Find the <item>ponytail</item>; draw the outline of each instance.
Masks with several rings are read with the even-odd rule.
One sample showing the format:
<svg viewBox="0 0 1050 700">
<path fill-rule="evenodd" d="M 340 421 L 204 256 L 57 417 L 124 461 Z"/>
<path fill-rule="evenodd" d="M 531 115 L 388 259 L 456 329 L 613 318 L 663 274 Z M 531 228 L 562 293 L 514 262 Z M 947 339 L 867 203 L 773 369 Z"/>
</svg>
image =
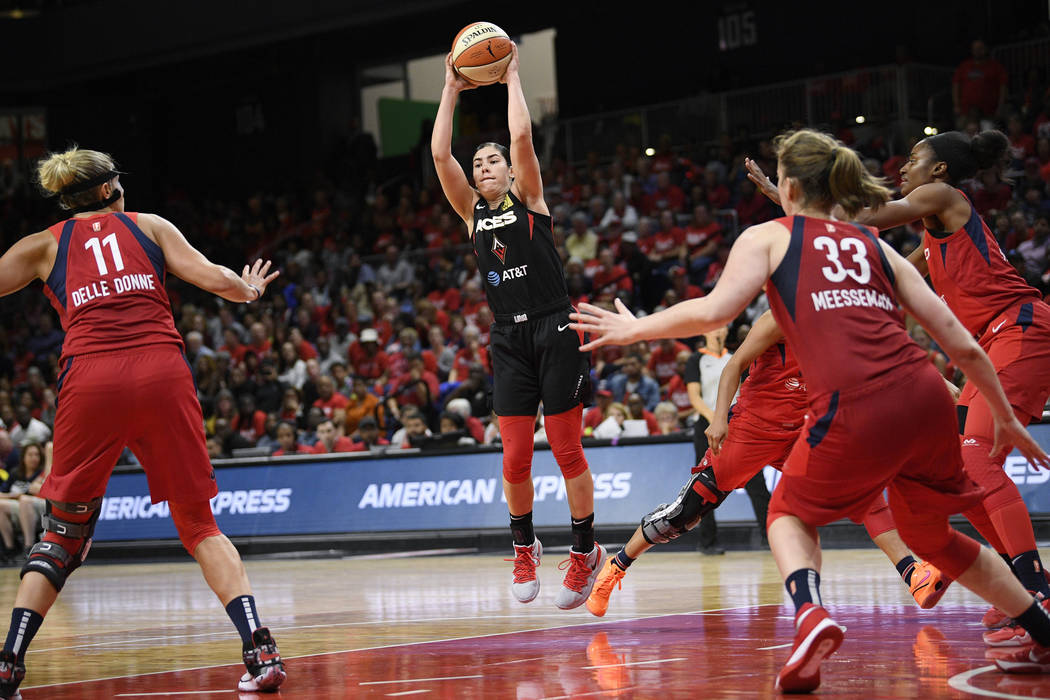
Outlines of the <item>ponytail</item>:
<svg viewBox="0 0 1050 700">
<path fill-rule="evenodd" d="M 852 217 L 865 207 L 877 207 L 889 200 L 892 194 L 883 179 L 872 176 L 867 170 L 856 153 L 829 135 L 811 129 L 803 129 L 776 137 L 775 146 L 776 154 L 785 176 L 795 178 L 802 188 L 806 204 L 816 205 L 830 209 L 836 204 L 841 206 L 848 217 Z"/>
<path fill-rule="evenodd" d="M 70 149 L 64 152 L 50 154 L 41 160 L 37 168 L 37 179 L 46 196 L 60 195 L 59 202 L 61 208 L 68 210 L 99 202 L 100 198 L 98 190 L 101 186 L 120 174 L 111 156 L 102 152 L 84 149 L 74 145 Z"/>
<path fill-rule="evenodd" d="M 958 131 L 951 131 L 929 137 L 923 141 L 933 150 L 936 160 L 946 163 L 948 183 L 954 185 L 972 177 L 980 170 L 999 167 L 1007 153 L 1009 146 L 1009 139 L 999 130 L 985 130 L 972 137 Z"/>
</svg>

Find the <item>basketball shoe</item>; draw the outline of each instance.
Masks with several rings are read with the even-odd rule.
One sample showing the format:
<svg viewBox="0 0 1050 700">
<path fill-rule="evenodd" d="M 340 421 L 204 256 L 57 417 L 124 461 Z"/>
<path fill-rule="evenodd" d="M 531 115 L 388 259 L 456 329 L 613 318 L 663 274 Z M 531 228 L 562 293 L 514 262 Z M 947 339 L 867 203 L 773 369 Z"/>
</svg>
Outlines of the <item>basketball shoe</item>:
<svg viewBox="0 0 1050 700">
<path fill-rule="evenodd" d="M 1037 644 L 1032 644 L 1023 648 L 1014 650 L 1008 655 L 996 658 L 994 662 L 997 667 L 1005 673 L 1025 674 L 1041 674 L 1050 673 L 1050 648 L 1044 647 Z"/>
<path fill-rule="evenodd" d="M 252 635 L 253 646 L 244 650 L 243 658 L 247 671 L 241 678 L 238 685 L 238 690 L 244 692 L 275 692 L 287 677 L 277 646 L 268 629 L 263 627 L 255 630 Z"/>
<path fill-rule="evenodd" d="M 25 666 L 18 661 L 14 653 L 9 651 L 0 651 L 0 697 L 9 700 L 18 700 L 22 698 L 18 688 L 25 675 Z"/>
<path fill-rule="evenodd" d="M 952 581 L 936 567 L 928 562 L 922 561 L 914 565 L 909 589 L 919 607 L 923 609 L 929 609 L 934 607 L 944 595 Z"/>
<path fill-rule="evenodd" d="M 537 537 L 532 545 L 514 545 L 515 555 L 514 559 L 504 559 L 514 562 L 512 592 L 516 599 L 522 603 L 529 603 L 537 597 L 539 591 L 540 583 L 535 570 L 539 566 L 542 553 L 542 545 Z"/>
<path fill-rule="evenodd" d="M 985 631 L 982 635 L 985 644 L 990 647 L 1014 647 L 1031 645 L 1033 641 L 1029 633 L 1013 619 L 1008 619 L 1005 625 L 997 629 Z M 1045 610 L 1050 611 L 1050 599 L 1045 599 L 1042 595 L 1036 592 L 1035 596 Z"/>
<path fill-rule="evenodd" d="M 845 628 L 834 621 L 823 607 L 806 602 L 796 615 L 796 631 L 791 655 L 777 677 L 775 687 L 783 692 L 792 693 L 810 692 L 820 686 L 820 663 L 836 651 L 843 641 Z"/>
<path fill-rule="evenodd" d="M 606 549 L 596 542 L 590 553 L 582 554 L 570 550 L 570 558 L 559 564 L 559 570 L 568 568 L 561 588 L 556 595 L 555 604 L 560 609 L 573 609 L 583 604 L 589 596 L 606 555 Z"/>
<path fill-rule="evenodd" d="M 982 617 L 982 625 L 991 630 L 999 629 L 1011 623 L 1012 619 L 996 607 L 992 606 L 986 611 Z"/>
<path fill-rule="evenodd" d="M 614 563 L 616 557 L 610 557 L 606 561 L 598 576 L 593 589 L 586 601 L 587 608 L 593 615 L 601 617 L 606 613 L 613 588 L 622 588 L 622 580 L 626 572 Z"/>
</svg>

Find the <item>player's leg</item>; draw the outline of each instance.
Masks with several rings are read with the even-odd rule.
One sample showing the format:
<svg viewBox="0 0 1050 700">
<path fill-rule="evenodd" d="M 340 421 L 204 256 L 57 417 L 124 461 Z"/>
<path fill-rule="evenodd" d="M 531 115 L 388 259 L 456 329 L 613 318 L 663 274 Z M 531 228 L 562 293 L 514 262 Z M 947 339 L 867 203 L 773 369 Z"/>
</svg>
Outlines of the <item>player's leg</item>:
<svg viewBox="0 0 1050 700">
<path fill-rule="evenodd" d="M 725 551 L 718 543 L 717 519 L 712 511 L 708 516 L 701 519 L 697 526 L 697 534 L 699 550 L 702 554 L 710 556 L 724 555 Z M 705 432 L 710 423 L 701 415 L 694 424 L 693 429 L 694 461 L 699 465 L 709 450 L 708 439 Z"/>
<path fill-rule="evenodd" d="M 951 582 L 938 568 L 928 562 L 917 560 L 900 536 L 885 498 L 880 494 L 862 523 L 872 540 L 894 565 L 919 607 L 925 609 L 933 608 L 946 592 Z"/>
<path fill-rule="evenodd" d="M 540 583 L 536 572 L 542 553 L 542 545 L 534 533 L 532 517 L 534 494 L 531 472 L 535 421 L 540 399 L 539 381 L 527 355 L 528 347 L 524 347 L 526 334 L 519 326 L 492 326 L 490 353 L 494 371 L 493 408 L 498 417 L 503 453 L 502 484 L 507 502 L 515 556 L 511 590 L 518 602 L 529 603 L 538 595 Z"/>
<path fill-rule="evenodd" d="M 259 625 L 255 601 L 240 557 L 233 545 L 218 529 L 208 501 L 218 493 L 214 473 L 205 446 L 203 419 L 188 367 L 180 352 L 161 351 L 144 354 L 143 361 L 132 367 L 145 396 L 164 395 L 166 399 L 140 411 L 129 446 L 138 458 L 146 474 L 152 502 L 168 501 L 172 518 L 184 547 L 198 561 L 205 579 L 222 603 L 242 640 L 242 656 L 247 670 L 237 686 L 243 692 L 274 690 L 285 680 L 286 674 L 276 645 L 268 629 Z"/>
<path fill-rule="evenodd" d="M 19 523 L 22 531 L 25 544 L 27 548 L 35 544 L 39 531 L 38 525 L 40 516 L 43 514 L 44 501 L 36 496 L 25 494 L 19 498 Z"/>
</svg>

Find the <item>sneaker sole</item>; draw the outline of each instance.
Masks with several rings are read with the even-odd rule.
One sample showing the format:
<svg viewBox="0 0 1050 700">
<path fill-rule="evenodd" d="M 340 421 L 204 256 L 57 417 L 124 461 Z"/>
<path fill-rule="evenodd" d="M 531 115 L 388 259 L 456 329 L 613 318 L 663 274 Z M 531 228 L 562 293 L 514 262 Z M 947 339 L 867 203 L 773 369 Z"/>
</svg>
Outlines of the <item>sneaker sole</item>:
<svg viewBox="0 0 1050 700">
<path fill-rule="evenodd" d="M 287 678 L 287 672 L 281 669 L 273 668 L 263 674 L 248 681 L 242 681 L 238 683 L 238 690 L 242 692 L 272 692 L 277 690 Z"/>
<path fill-rule="evenodd" d="M 923 600 L 922 602 L 915 600 L 921 609 L 930 609 L 936 606 L 937 604 L 945 594 L 951 583 L 950 581 L 937 590 L 935 591 Z"/>
<path fill-rule="evenodd" d="M 1006 640 L 1000 641 L 984 639 L 986 646 L 994 648 L 1003 648 L 1029 646 L 1033 643 L 1030 637 L 1028 634 L 1020 637 L 1016 636 L 1010 638 Z"/>
<path fill-rule="evenodd" d="M 801 693 L 813 691 L 820 685 L 820 664 L 840 647 L 844 637 L 844 628 L 828 618 L 819 623 L 805 643 L 802 659 L 789 669 L 785 668 L 778 675 L 775 687 L 786 693 Z"/>
<path fill-rule="evenodd" d="M 520 603 L 525 604 L 529 603 L 536 599 L 538 595 L 539 591 L 539 587 L 537 584 L 535 591 L 531 596 L 523 598 L 518 596 L 518 595 L 513 589 L 513 583 L 512 585 L 512 594 L 516 600 Z"/>
<path fill-rule="evenodd" d="M 563 610 L 570 610 L 581 606 L 588 600 L 593 589 L 605 560 L 607 554 L 607 550 L 599 544 L 595 543 L 595 547 L 599 549 L 598 556 L 599 567 L 594 571 L 594 575 L 587 586 L 580 591 L 580 597 L 579 601 L 566 606 L 562 606 L 555 601 L 556 607 Z"/>
</svg>

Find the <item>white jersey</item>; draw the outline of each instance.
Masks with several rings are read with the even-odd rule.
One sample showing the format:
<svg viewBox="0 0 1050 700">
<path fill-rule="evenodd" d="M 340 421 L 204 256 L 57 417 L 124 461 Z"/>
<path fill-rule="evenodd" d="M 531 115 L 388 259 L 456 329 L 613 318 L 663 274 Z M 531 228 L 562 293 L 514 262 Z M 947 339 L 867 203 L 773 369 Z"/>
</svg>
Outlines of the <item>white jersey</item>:
<svg viewBox="0 0 1050 700">
<path fill-rule="evenodd" d="M 722 372 L 732 356 L 727 350 L 723 349 L 721 354 L 716 354 L 706 349 L 701 349 L 697 352 L 700 356 L 699 362 L 701 393 L 704 403 L 714 411 L 716 404 L 719 383 Z"/>
</svg>

